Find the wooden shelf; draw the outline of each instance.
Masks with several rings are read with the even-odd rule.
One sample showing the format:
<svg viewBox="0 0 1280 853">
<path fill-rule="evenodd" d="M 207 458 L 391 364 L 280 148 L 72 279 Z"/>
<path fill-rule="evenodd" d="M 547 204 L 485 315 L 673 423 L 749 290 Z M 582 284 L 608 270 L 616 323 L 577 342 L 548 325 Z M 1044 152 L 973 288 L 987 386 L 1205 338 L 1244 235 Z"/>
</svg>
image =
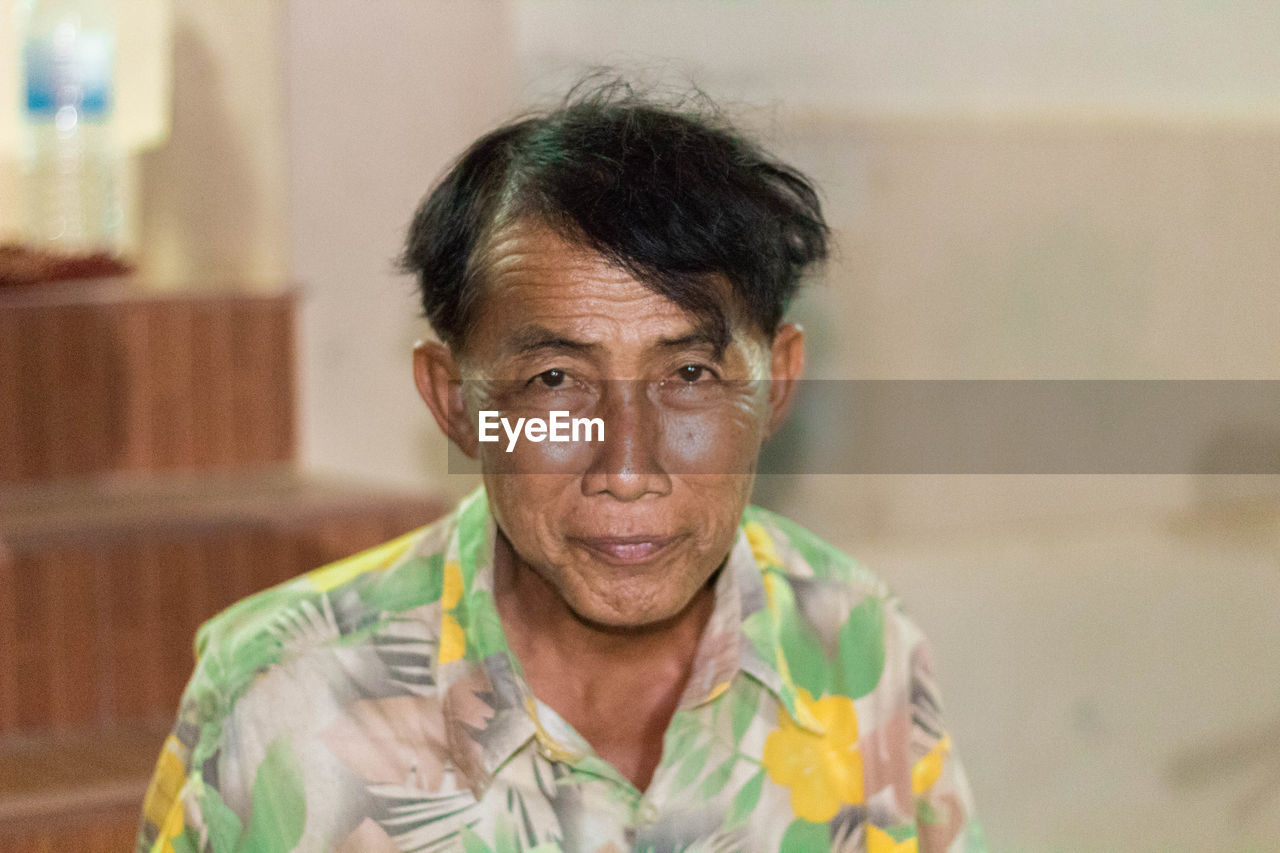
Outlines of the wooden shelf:
<svg viewBox="0 0 1280 853">
<path fill-rule="evenodd" d="M 138 473 L 248 469 L 291 461 L 294 450 L 294 293 L 215 293 L 146 295 L 119 282 L 8 289 L 0 295 L 0 483 L 31 483 L 114 472 Z"/>
<path fill-rule="evenodd" d="M 194 662 L 193 639 L 198 625 L 245 596 L 425 524 L 446 509 L 427 495 L 303 476 L 294 470 L 294 291 L 221 290 L 149 294 L 125 279 L 4 289 L 0 294 L 0 851 L 115 851 L 131 849 L 145 787 Z"/>
<path fill-rule="evenodd" d="M 35 824 L 52 819 L 73 809 L 93 805 L 96 810 L 109 810 L 124 807 L 136 812 L 167 733 L 156 726 L 60 733 L 40 738 L 12 738 L 0 741 L 0 827 L 12 828 L 15 824 Z"/>
<path fill-rule="evenodd" d="M 171 718 L 193 663 L 192 642 L 197 626 L 240 598 L 429 522 L 445 508 L 423 494 L 406 494 L 273 472 L 200 481 L 163 479 L 114 486 L 64 484 L 4 492 L 0 518 L 0 543 L 8 555 L 0 566 L 0 644 L 7 652 L 0 660 L 0 735 Z"/>
<path fill-rule="evenodd" d="M 438 513 L 440 507 L 420 492 L 300 475 L 287 465 L 260 471 L 210 475 L 68 481 L 24 487 L 0 487 L 0 541 L 14 552 L 89 542 L 105 544 L 134 539 L 141 531 L 148 536 L 185 536 L 213 534 L 226 529 L 269 526 L 277 530 L 307 526 L 328 519 L 376 511 Z"/>
<path fill-rule="evenodd" d="M 194 662 L 192 639 L 200 623 L 244 596 L 429 522 L 445 508 L 426 496 L 303 477 L 281 469 L 253 475 L 56 484 L 0 491 L 0 539 L 7 555 L 0 559 L 0 692 L 0 850 L 124 850 L 131 846 L 146 782 Z"/>
<path fill-rule="evenodd" d="M 0 850 L 130 850 L 137 829 L 140 804 L 166 733 L 162 729 L 140 727 L 63 733 L 40 738 L 11 738 L 0 742 Z"/>
</svg>

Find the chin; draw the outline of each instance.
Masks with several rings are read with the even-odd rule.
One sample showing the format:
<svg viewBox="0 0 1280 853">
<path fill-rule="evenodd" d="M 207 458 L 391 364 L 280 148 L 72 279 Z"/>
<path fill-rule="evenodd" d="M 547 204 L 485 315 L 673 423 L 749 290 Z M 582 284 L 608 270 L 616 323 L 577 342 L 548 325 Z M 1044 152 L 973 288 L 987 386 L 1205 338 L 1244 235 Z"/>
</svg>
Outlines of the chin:
<svg viewBox="0 0 1280 853">
<path fill-rule="evenodd" d="M 675 618 L 684 608 L 680 607 L 652 612 L 648 611 L 622 611 L 593 603 L 593 605 L 580 609 L 569 605 L 576 616 L 585 623 L 601 629 L 620 632 L 641 631 L 663 625 Z"/>
<path fill-rule="evenodd" d="M 561 595 L 572 612 L 582 621 L 604 628 L 616 630 L 632 630 L 661 625 L 678 617 L 705 586 L 705 577 L 687 590 L 667 572 L 660 571 L 655 578 L 616 578 L 616 584 L 585 584 L 577 588 L 560 586 Z M 592 566 L 589 570 L 608 577 L 618 569 L 608 566 Z"/>
</svg>

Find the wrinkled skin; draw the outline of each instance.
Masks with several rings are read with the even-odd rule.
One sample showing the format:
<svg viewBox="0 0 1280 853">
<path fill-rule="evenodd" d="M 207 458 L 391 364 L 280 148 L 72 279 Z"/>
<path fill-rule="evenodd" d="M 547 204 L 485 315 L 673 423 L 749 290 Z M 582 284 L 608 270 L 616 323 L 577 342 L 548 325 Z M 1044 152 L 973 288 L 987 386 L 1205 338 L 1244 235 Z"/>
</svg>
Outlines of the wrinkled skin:
<svg viewBox="0 0 1280 853">
<path fill-rule="evenodd" d="M 781 417 L 803 362 L 802 335 L 797 327 L 783 326 L 771 341 L 742 322 L 734 323 L 730 343 L 718 352 L 695 318 L 600 257 L 532 224 L 518 223 L 494 235 L 477 271 L 483 288 L 464 350 L 455 353 L 441 343 L 424 343 L 415 350 L 415 375 L 420 391 L 440 426 L 461 449 L 482 462 L 489 501 L 499 529 L 494 556 L 494 594 L 504 632 L 535 696 L 552 708 L 641 791 L 648 787 L 661 758 L 665 733 L 690 674 L 699 639 L 714 606 L 712 578 L 732 547 L 741 514 L 750 493 L 760 444 Z M 505 417 L 540 416 L 554 409 L 605 419 L 604 441 L 563 444 L 520 442 L 507 454 L 504 442 L 478 442 L 478 410 L 501 409 Z M 708 281 L 730 301 L 727 281 Z"/>
<path fill-rule="evenodd" d="M 419 387 L 437 419 L 463 451 L 480 458 L 493 513 L 516 565 L 540 575 L 577 619 L 600 628 L 634 630 L 662 626 L 685 611 L 727 555 L 752 487 L 760 444 L 782 415 L 790 385 L 785 380 L 797 378 L 804 359 L 799 329 L 785 325 L 771 341 L 741 320 L 733 323 L 731 342 L 719 353 L 694 317 L 596 254 L 565 241 L 546 228 L 519 223 L 496 234 L 484 256 L 481 278 L 485 287 L 464 352 L 454 354 L 439 344 L 420 345 L 415 360 Z M 604 442 L 536 443 L 520 439 L 509 453 L 505 433 L 496 444 L 476 441 L 477 411 L 499 408 L 505 417 L 544 417 L 552 409 L 605 420 Z"/>
</svg>

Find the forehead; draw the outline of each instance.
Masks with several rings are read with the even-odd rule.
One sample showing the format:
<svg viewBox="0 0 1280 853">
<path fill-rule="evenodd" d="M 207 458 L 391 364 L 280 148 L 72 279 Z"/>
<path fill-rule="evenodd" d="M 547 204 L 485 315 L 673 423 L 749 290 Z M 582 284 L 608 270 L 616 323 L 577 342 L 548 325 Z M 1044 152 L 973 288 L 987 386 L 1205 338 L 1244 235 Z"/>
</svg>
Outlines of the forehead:
<svg viewBox="0 0 1280 853">
<path fill-rule="evenodd" d="M 608 296 L 632 289 L 637 284 L 631 275 L 591 249 L 567 240 L 549 227 L 536 224 L 517 223 L 495 232 L 483 253 L 477 277 L 482 284 L 485 296 L 518 297 L 525 299 L 559 299 L 589 295 Z"/>
<path fill-rule="evenodd" d="M 593 250 L 566 239 L 546 225 L 521 223 L 497 231 L 482 255 L 475 271 L 481 290 L 466 346 L 469 351 L 501 349 L 530 326 L 554 329 L 583 340 L 616 345 L 638 344 L 654 339 L 696 334 L 705 331 L 706 322 L 636 279 L 631 274 Z M 725 301 L 732 298 L 727 282 L 708 281 L 703 285 L 718 291 Z"/>
</svg>

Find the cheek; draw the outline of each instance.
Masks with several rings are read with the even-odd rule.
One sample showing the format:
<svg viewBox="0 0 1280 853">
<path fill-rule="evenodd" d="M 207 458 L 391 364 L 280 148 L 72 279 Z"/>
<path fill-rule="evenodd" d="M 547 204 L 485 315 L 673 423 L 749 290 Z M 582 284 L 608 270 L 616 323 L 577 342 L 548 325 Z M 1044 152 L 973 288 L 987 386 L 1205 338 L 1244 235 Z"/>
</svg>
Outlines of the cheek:
<svg viewBox="0 0 1280 853">
<path fill-rule="evenodd" d="M 591 463 L 594 450 L 590 439 L 598 436 L 598 429 L 588 423 L 596 415 L 590 393 L 533 393 L 521 383 L 490 383 L 486 400 L 487 408 L 497 413 L 497 418 L 490 416 L 488 436 L 497 440 L 479 443 L 479 457 L 485 472 L 506 475 L 569 475 L 586 471 Z"/>
<path fill-rule="evenodd" d="M 753 473 L 765 433 L 765 417 L 759 401 L 744 397 L 713 406 L 684 408 L 674 407 L 663 408 L 660 417 L 660 448 L 658 456 L 665 471 L 672 474 L 703 475 L 745 475 Z"/>
<path fill-rule="evenodd" d="M 537 475 L 495 475 L 486 471 L 484 482 L 496 522 L 521 555 L 531 559 L 550 556 L 556 549 L 556 537 L 547 524 L 558 515 L 553 509 L 561 504 L 565 488 L 573 485 L 572 478 Z"/>
<path fill-rule="evenodd" d="M 688 475 L 679 479 L 690 497 L 685 503 L 688 516 L 698 519 L 698 530 L 705 534 L 702 538 L 703 544 L 709 547 L 719 547 L 735 537 L 742 511 L 748 501 L 754 478 L 735 474 Z"/>
<path fill-rule="evenodd" d="M 522 434 L 508 453 L 508 439 L 504 434 L 500 443 L 481 443 L 479 457 L 483 471 L 487 474 L 500 475 L 504 478 L 531 476 L 541 479 L 571 477 L 586 471 L 590 467 L 594 452 L 591 443 L 580 441 L 551 442 L 546 440 L 538 442 L 527 440 Z M 547 488 L 549 484 L 544 484 L 539 488 Z"/>
</svg>

